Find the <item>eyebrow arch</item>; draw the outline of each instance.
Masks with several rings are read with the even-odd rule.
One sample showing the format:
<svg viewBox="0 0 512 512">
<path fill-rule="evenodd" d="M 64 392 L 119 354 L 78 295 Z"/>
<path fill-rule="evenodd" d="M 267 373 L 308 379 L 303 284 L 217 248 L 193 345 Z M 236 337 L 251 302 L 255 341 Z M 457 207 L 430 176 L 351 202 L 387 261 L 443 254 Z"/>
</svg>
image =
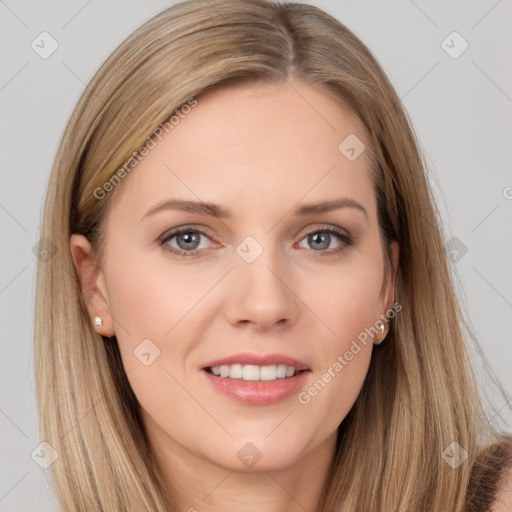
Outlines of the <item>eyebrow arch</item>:
<svg viewBox="0 0 512 512">
<path fill-rule="evenodd" d="M 322 213 L 347 207 L 354 208 L 360 211 L 368 218 L 367 210 L 358 202 L 350 198 L 341 198 L 316 204 L 308 204 L 297 207 L 293 212 L 294 215 L 304 216 L 313 214 Z"/>
<path fill-rule="evenodd" d="M 218 218 L 226 218 L 230 217 L 229 212 L 222 207 L 218 205 L 211 203 L 199 201 L 195 201 L 174 199 L 166 200 L 159 203 L 150 208 L 144 215 L 141 220 L 158 212 L 169 209 L 212 216 Z"/>
<path fill-rule="evenodd" d="M 213 216 L 217 218 L 230 218 L 231 216 L 229 212 L 221 206 L 213 203 L 206 202 L 174 199 L 170 199 L 158 203 L 149 209 L 140 220 L 164 210 L 174 210 Z M 365 208 L 361 204 L 354 200 L 349 198 L 338 198 L 330 201 L 299 206 L 293 210 L 293 214 L 297 216 L 304 216 L 321 213 L 348 207 L 354 208 L 360 211 L 368 218 L 368 214 Z"/>
</svg>

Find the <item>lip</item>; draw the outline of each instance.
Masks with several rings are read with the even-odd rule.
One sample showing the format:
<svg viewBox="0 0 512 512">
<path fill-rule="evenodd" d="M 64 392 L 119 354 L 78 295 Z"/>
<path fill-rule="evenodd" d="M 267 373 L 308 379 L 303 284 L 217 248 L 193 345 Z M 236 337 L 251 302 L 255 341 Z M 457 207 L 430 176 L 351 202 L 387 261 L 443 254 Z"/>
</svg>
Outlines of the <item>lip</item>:
<svg viewBox="0 0 512 512">
<path fill-rule="evenodd" d="M 213 388 L 234 400 L 244 404 L 253 405 L 270 405 L 281 401 L 299 392 L 311 372 L 310 368 L 304 363 L 294 358 L 279 354 L 266 354 L 240 353 L 220 359 L 210 361 L 201 368 L 201 372 Z M 292 377 L 279 379 L 272 381 L 246 381 L 242 379 L 234 379 L 215 376 L 205 370 L 214 366 L 230 365 L 233 364 L 247 364 L 261 366 L 277 365 L 281 364 L 294 367 L 299 373 Z"/>
<path fill-rule="evenodd" d="M 232 355 L 224 358 L 211 361 L 204 365 L 203 365 L 202 369 L 211 368 L 209 367 L 236 364 L 243 364 L 261 366 L 267 366 L 283 364 L 287 366 L 293 367 L 298 371 L 309 370 L 310 368 L 304 363 L 291 357 L 279 354 L 258 354 L 246 352 Z"/>
<path fill-rule="evenodd" d="M 222 378 L 209 373 L 204 368 L 201 372 L 212 386 L 216 390 L 241 403 L 251 405 L 270 405 L 281 401 L 293 395 L 297 394 L 310 374 L 310 371 L 304 371 L 292 377 L 280 379 L 273 381 L 245 381 L 241 379 Z"/>
</svg>

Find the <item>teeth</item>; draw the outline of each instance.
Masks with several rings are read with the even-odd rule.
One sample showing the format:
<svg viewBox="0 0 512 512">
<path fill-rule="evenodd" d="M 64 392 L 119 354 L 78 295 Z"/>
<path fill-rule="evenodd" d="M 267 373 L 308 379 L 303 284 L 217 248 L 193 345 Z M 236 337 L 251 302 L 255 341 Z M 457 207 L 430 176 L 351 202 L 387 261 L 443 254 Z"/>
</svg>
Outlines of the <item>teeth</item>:
<svg viewBox="0 0 512 512">
<path fill-rule="evenodd" d="M 241 379 L 243 375 L 243 368 L 241 364 L 234 364 L 230 366 L 229 372 L 229 376 L 230 378 L 234 378 Z"/>
<path fill-rule="evenodd" d="M 256 381 L 260 380 L 260 368 L 259 366 L 251 365 L 244 365 L 242 369 L 242 379 L 245 380 Z"/>
<path fill-rule="evenodd" d="M 277 366 L 277 370 L 276 371 L 277 378 L 285 378 L 287 375 L 287 366 L 283 364 L 281 364 Z"/>
<path fill-rule="evenodd" d="M 277 377 L 277 370 L 276 365 L 272 365 L 274 366 L 267 366 L 261 367 L 260 372 L 260 379 L 263 380 L 275 380 Z"/>
<path fill-rule="evenodd" d="M 287 366 L 283 364 L 266 366 L 248 365 L 235 364 L 231 365 L 224 365 L 211 367 L 211 371 L 214 375 L 219 376 L 224 378 L 241 379 L 248 381 L 273 381 L 273 380 L 291 377 L 297 373 L 295 368 Z"/>
</svg>

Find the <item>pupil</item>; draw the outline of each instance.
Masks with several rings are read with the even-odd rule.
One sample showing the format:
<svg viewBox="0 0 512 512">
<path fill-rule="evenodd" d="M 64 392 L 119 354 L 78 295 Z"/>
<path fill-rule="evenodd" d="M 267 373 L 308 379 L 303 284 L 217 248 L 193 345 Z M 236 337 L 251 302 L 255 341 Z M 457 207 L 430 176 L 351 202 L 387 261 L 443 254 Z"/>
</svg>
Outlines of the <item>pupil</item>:
<svg viewBox="0 0 512 512">
<path fill-rule="evenodd" d="M 312 235 L 310 235 L 310 244 L 313 244 L 313 248 L 317 250 L 321 249 L 325 249 L 329 247 L 330 243 L 330 235 L 327 233 L 316 233 Z M 316 248 L 314 244 L 318 244 Z"/>
<path fill-rule="evenodd" d="M 185 249 L 195 249 L 199 242 L 199 237 L 197 233 L 191 232 L 186 232 L 188 233 L 183 233 L 177 237 L 177 241 L 180 248 Z"/>
</svg>

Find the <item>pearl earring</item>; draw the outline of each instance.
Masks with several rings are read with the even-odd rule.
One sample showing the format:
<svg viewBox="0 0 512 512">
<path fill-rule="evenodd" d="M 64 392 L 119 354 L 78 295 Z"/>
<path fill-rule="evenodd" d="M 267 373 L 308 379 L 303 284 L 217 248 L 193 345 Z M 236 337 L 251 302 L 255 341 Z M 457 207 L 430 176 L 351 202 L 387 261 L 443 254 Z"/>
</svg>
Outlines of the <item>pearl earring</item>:
<svg viewBox="0 0 512 512">
<path fill-rule="evenodd" d="M 385 327 L 383 323 L 379 324 L 379 326 L 381 333 L 381 337 L 382 339 L 376 343 L 375 344 L 379 345 L 384 341 L 385 337 L 384 335 L 385 331 Z"/>
<path fill-rule="evenodd" d="M 101 327 L 103 325 L 103 321 L 102 321 L 101 317 L 97 316 L 95 316 L 94 321 L 95 326 L 97 327 Z"/>
</svg>

